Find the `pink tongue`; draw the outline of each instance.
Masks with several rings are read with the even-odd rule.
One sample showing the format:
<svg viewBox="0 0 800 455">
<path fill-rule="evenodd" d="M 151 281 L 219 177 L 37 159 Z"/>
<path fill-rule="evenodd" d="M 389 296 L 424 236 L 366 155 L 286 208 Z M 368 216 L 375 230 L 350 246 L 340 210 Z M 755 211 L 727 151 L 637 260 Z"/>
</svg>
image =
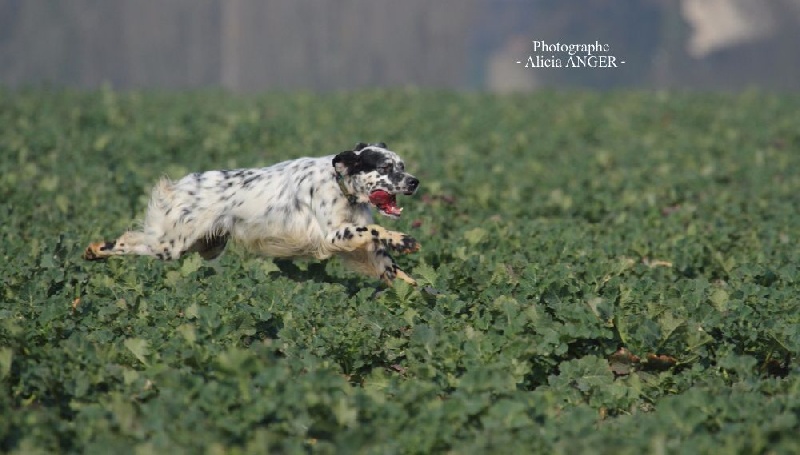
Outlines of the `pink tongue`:
<svg viewBox="0 0 800 455">
<path fill-rule="evenodd" d="M 370 194 L 370 202 L 378 207 L 382 211 L 390 215 L 395 215 L 399 216 L 401 214 L 401 210 L 397 205 L 395 196 L 381 190 L 377 190 Z"/>
</svg>

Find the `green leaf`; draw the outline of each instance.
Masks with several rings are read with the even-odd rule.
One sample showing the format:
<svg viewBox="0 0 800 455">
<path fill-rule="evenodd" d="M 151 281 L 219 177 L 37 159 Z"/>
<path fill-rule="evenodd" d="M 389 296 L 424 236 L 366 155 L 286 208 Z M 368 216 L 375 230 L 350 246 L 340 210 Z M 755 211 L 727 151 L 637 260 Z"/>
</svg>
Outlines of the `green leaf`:
<svg viewBox="0 0 800 455">
<path fill-rule="evenodd" d="M 198 318 L 199 314 L 199 307 L 196 302 L 193 302 L 186 308 L 184 312 L 184 316 L 188 319 L 194 319 Z"/>
<path fill-rule="evenodd" d="M 198 254 L 194 254 L 186 257 L 181 267 L 180 272 L 183 277 L 187 277 L 198 270 L 202 267 L 204 263 L 204 259 Z"/>
<path fill-rule="evenodd" d="M 9 374 L 11 369 L 13 357 L 13 352 L 11 348 L 7 347 L 0 347 L 0 379 L 6 378 Z"/>
<path fill-rule="evenodd" d="M 139 338 L 129 338 L 124 341 L 124 346 L 141 362 L 145 365 L 149 365 L 147 358 L 150 352 L 149 347 L 150 342 L 148 340 Z"/>
<path fill-rule="evenodd" d="M 729 294 L 725 290 L 720 288 L 715 288 L 711 293 L 709 299 L 714 306 L 719 312 L 723 312 L 727 311 L 728 304 L 729 300 Z"/>
<path fill-rule="evenodd" d="M 181 325 L 176 328 L 176 331 L 181 334 L 188 343 L 194 344 L 197 338 L 196 332 L 193 324 L 187 323 Z"/>
<path fill-rule="evenodd" d="M 487 237 L 488 233 L 484 228 L 477 227 L 467 231 L 463 235 L 465 240 L 471 245 L 475 245 L 483 241 Z"/>
<path fill-rule="evenodd" d="M 340 397 L 333 406 L 333 411 L 338 423 L 344 427 L 351 427 L 357 424 L 358 418 L 358 409 L 350 404 L 345 397 Z"/>
<path fill-rule="evenodd" d="M 417 279 L 419 285 L 426 285 L 435 286 L 438 278 L 438 274 L 436 272 L 432 267 L 427 264 L 423 262 L 414 267 L 414 275 Z"/>
<path fill-rule="evenodd" d="M 666 340 L 670 338 L 675 331 L 686 323 L 686 319 L 675 317 L 671 311 L 665 311 L 663 315 L 659 318 L 658 322 L 662 332 L 662 336 L 661 337 L 662 343 Z"/>
</svg>

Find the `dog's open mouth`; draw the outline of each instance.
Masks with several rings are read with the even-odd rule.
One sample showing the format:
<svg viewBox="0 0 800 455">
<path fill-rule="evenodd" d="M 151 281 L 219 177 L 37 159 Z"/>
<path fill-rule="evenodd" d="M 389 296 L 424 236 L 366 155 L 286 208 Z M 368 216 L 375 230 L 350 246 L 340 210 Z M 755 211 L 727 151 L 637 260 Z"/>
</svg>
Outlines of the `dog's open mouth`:
<svg viewBox="0 0 800 455">
<path fill-rule="evenodd" d="M 381 213 L 388 216 L 398 218 L 401 214 L 403 209 L 397 205 L 396 196 L 383 190 L 376 190 L 371 192 L 369 196 L 370 203 L 376 206 Z"/>
</svg>

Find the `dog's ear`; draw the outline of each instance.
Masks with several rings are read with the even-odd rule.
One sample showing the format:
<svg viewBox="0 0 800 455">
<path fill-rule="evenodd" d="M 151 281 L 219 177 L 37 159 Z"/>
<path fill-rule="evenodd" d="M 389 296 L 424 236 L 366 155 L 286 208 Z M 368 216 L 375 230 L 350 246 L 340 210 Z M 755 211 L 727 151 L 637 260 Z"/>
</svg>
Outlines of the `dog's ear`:
<svg viewBox="0 0 800 455">
<path fill-rule="evenodd" d="M 358 142 L 358 144 L 357 142 L 353 148 L 353 151 L 359 151 L 363 149 L 369 145 L 363 142 Z"/>
<path fill-rule="evenodd" d="M 353 151 L 345 151 L 333 157 L 332 163 L 337 173 L 344 175 L 350 175 L 360 161 L 359 155 Z"/>
<path fill-rule="evenodd" d="M 387 148 L 387 144 L 383 142 L 380 142 L 376 143 L 369 144 L 370 146 L 374 146 L 386 149 Z"/>
</svg>

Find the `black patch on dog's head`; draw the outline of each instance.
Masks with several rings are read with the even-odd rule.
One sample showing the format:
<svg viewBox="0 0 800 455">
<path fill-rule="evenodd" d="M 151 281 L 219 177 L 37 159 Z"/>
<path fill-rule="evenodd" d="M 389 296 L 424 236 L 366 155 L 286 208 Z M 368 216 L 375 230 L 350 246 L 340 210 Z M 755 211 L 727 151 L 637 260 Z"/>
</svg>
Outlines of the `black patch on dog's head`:
<svg viewBox="0 0 800 455">
<path fill-rule="evenodd" d="M 353 151 L 347 150 L 333 157 L 332 163 L 338 174 L 345 175 L 352 175 L 353 171 L 360 159 L 358 154 Z"/>
<path fill-rule="evenodd" d="M 338 173 L 345 175 L 353 175 L 373 171 L 385 160 L 386 155 L 380 151 L 368 147 L 375 147 L 386 148 L 386 143 L 366 144 L 361 142 L 356 144 L 353 150 L 345 151 L 339 154 L 334 157 L 332 163 Z"/>
</svg>

